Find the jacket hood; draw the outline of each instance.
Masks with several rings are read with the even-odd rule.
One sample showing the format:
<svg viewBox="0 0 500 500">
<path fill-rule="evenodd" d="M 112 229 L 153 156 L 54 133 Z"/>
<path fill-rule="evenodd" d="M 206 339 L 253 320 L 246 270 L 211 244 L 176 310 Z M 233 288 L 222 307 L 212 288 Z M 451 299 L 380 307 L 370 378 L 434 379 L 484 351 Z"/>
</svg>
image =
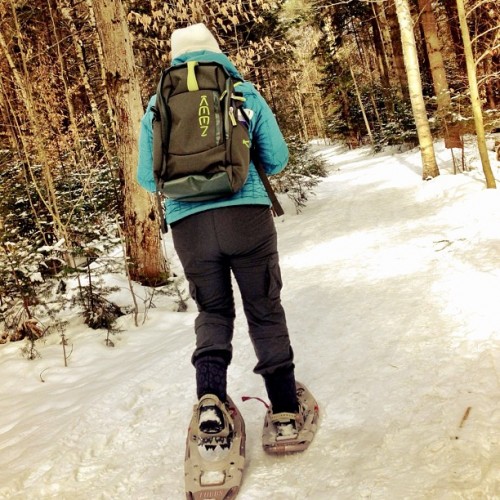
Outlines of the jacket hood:
<svg viewBox="0 0 500 500">
<path fill-rule="evenodd" d="M 216 62 L 224 66 L 231 76 L 243 81 L 243 78 L 234 65 L 225 54 L 206 50 L 200 50 L 186 53 L 179 56 L 172 60 L 172 66 L 178 65 L 193 60 L 203 62 Z"/>
</svg>

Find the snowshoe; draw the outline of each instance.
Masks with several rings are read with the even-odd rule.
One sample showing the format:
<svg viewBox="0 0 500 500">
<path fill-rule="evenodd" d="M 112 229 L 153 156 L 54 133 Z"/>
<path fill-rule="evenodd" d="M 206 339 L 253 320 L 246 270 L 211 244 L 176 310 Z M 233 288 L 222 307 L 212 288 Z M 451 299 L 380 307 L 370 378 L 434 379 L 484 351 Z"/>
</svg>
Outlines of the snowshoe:
<svg viewBox="0 0 500 500">
<path fill-rule="evenodd" d="M 227 500 L 234 499 L 238 493 L 241 484 L 245 460 L 245 426 L 242 416 L 233 401 L 228 397 L 225 405 L 215 395 L 206 395 L 194 407 L 193 414 L 189 427 L 186 445 L 185 468 L 185 483 L 186 499 L 191 500 Z"/>
<path fill-rule="evenodd" d="M 264 450 L 268 453 L 273 454 L 282 454 L 294 452 L 301 452 L 308 448 L 314 437 L 317 428 L 319 416 L 319 410 L 318 405 L 314 397 L 311 393 L 303 384 L 296 382 L 298 400 L 300 409 L 298 413 L 281 413 L 273 414 L 272 408 L 269 408 L 266 414 L 262 437 L 262 442 Z"/>
</svg>

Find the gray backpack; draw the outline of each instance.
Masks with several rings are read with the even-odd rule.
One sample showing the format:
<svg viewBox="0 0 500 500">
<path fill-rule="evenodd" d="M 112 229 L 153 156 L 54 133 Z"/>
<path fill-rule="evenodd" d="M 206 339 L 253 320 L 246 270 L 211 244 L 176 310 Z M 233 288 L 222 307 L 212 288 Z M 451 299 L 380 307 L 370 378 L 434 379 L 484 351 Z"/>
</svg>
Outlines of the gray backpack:
<svg viewBox="0 0 500 500">
<path fill-rule="evenodd" d="M 168 198 L 185 201 L 207 201 L 231 195 L 241 189 L 247 179 L 250 160 L 250 143 L 247 118 L 242 108 L 245 98 L 235 90 L 239 81 L 230 75 L 222 65 L 215 62 L 189 61 L 183 64 L 171 67 L 163 71 L 158 85 L 153 124 L 153 169 L 158 191 Z"/>
</svg>

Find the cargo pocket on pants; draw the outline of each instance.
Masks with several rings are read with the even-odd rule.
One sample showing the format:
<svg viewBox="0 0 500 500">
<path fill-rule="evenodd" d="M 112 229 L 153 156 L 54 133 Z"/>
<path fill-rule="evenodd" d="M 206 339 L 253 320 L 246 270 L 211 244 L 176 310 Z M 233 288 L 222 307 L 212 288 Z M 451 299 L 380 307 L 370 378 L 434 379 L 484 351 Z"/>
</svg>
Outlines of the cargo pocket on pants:
<svg viewBox="0 0 500 500">
<path fill-rule="evenodd" d="M 189 287 L 189 292 L 191 297 L 198 306 L 197 297 L 197 288 L 195 284 L 191 279 L 187 277 L 187 279 Z"/>
<path fill-rule="evenodd" d="M 279 263 L 278 254 L 272 256 L 269 260 L 267 270 L 268 287 L 267 291 L 267 295 L 269 299 L 276 300 L 280 298 L 280 294 L 282 287 L 282 281 Z"/>
</svg>

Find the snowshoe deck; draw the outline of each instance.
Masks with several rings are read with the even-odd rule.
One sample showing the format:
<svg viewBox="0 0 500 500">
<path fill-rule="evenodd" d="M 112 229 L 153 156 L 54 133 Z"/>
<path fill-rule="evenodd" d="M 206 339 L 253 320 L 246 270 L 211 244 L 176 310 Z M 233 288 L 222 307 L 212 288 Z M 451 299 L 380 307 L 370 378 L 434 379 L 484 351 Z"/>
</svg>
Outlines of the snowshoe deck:
<svg viewBox="0 0 500 500">
<path fill-rule="evenodd" d="M 265 418 L 262 439 L 263 448 L 267 453 L 280 455 L 281 454 L 304 451 L 309 446 L 313 439 L 316 432 L 319 418 L 319 408 L 316 400 L 312 394 L 303 384 L 296 382 L 298 400 L 301 408 L 304 421 L 298 428 L 298 434 L 292 436 L 288 439 L 282 437 L 277 439 L 277 434 L 275 426 L 272 421 L 272 409 L 268 410 Z"/>
<path fill-rule="evenodd" d="M 238 409 L 232 400 L 228 396 L 228 404 L 222 408 L 225 416 L 229 421 L 229 433 L 225 436 L 219 436 L 211 437 L 198 431 L 198 405 L 195 405 L 192 418 L 189 427 L 186 445 L 185 468 L 185 483 L 186 499 L 191 500 L 227 500 L 234 499 L 238 493 L 242 479 L 245 460 L 245 428 L 244 421 Z"/>
</svg>

